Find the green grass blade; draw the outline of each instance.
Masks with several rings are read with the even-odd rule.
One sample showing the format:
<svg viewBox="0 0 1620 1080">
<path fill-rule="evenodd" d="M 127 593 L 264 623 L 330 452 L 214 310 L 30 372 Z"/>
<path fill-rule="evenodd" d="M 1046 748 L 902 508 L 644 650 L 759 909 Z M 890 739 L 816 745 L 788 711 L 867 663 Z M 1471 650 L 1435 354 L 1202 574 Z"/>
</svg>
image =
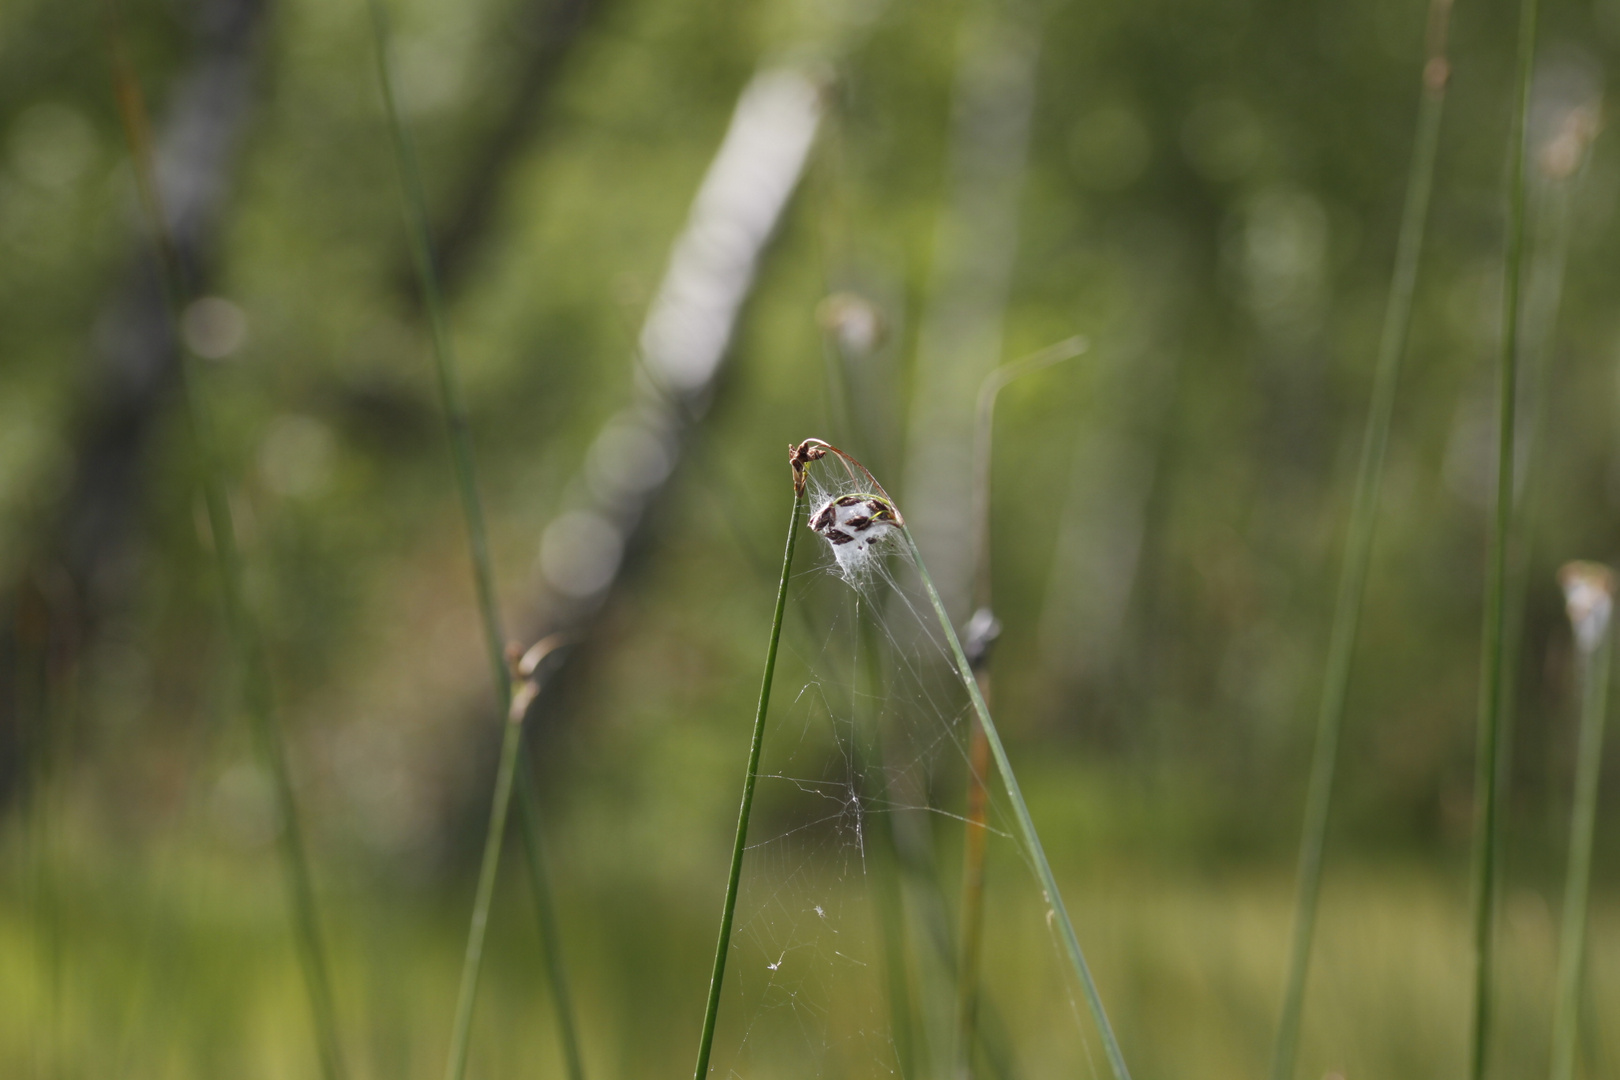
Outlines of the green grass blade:
<svg viewBox="0 0 1620 1080">
<path fill-rule="evenodd" d="M 801 485 L 795 493 L 764 671 L 756 713 L 717 945 L 694 1075 L 695 1080 L 703 1080 L 708 1071 L 736 903 L 769 701 L 786 603 L 791 568 L 800 522 L 807 500 Z"/>
<path fill-rule="evenodd" d="M 464 958 L 446 1074 L 452 1080 L 456 1080 L 464 1074 L 470 1047 L 471 1022 L 486 935 L 489 912 L 493 896 L 513 785 L 519 757 L 523 715 L 519 709 L 513 709 L 508 715 L 503 734 L 491 811 L 481 862 L 472 918 Z"/>
<path fill-rule="evenodd" d="M 1060 893 L 1054 876 L 1006 752 L 977 684 L 963 648 L 908 528 L 902 527 L 902 533 L 908 550 L 948 643 L 961 680 L 968 693 L 1005 787 L 1020 833 L 1032 862 L 1057 929 L 1103 1043 L 1114 1080 L 1129 1080 L 1129 1072 Z"/>
<path fill-rule="evenodd" d="M 519 767 L 517 789 L 519 811 L 523 823 L 522 834 L 533 895 L 539 899 L 536 903 L 544 961 L 552 994 L 569 1080 L 583 1080 L 585 1072 L 570 984 L 562 950 L 562 937 L 556 914 L 537 794 L 526 770 Z"/>
<path fill-rule="evenodd" d="M 1413 298 L 1431 197 L 1448 76 L 1444 45 L 1450 0 L 1434 0 L 1431 9 L 1429 58 L 1424 69 L 1421 102 L 1392 279 L 1380 342 L 1333 618 L 1305 808 L 1298 864 L 1294 921 L 1282 1008 L 1273 1049 L 1271 1080 L 1288 1080 L 1294 1070 L 1321 883 L 1323 858 L 1344 715 L 1368 569 L 1374 542 L 1383 469 L 1401 371 L 1409 336 Z"/>
<path fill-rule="evenodd" d="M 905 896 L 908 868 L 899 831 L 900 816 L 887 814 L 881 827 L 870 830 L 868 848 L 874 909 L 883 955 L 891 1038 L 898 1072 L 902 1078 L 922 1077 L 929 1073 L 926 1032 L 916 1004 L 921 996 L 915 986 Z M 865 778 L 868 803 L 887 806 L 890 797 L 885 769 L 881 710 L 872 706 L 884 696 L 886 659 L 882 635 L 869 605 L 857 591 L 850 594 L 858 657 L 854 665 L 850 711 L 863 735 L 852 740 L 853 773 Z"/>
<path fill-rule="evenodd" d="M 424 190 L 412 135 L 401 114 L 389 52 L 389 30 L 384 0 L 368 0 L 375 40 L 377 72 L 401 186 L 410 251 L 419 282 L 431 334 L 436 378 L 449 432 L 456 483 L 471 546 L 479 611 L 494 681 L 499 688 L 503 715 L 509 695 L 504 635 L 500 626 L 485 518 L 478 489 L 470 429 L 456 371 L 456 362 L 444 304 L 433 257 Z"/>
<path fill-rule="evenodd" d="M 468 533 L 478 606 L 498 706 L 504 715 L 515 701 L 496 601 L 493 567 L 477 482 L 470 428 L 458 381 L 447 315 L 432 253 L 425 194 L 411 134 L 400 113 L 388 48 L 388 22 L 383 0 L 367 0 L 374 34 L 378 77 L 401 184 L 409 243 L 430 327 L 438 386 L 447 424 L 456 484 Z M 499 863 L 499 851 L 514 785 L 519 793 L 526 856 L 546 957 L 546 971 L 571 1080 L 582 1080 L 584 1075 L 566 970 L 562 961 L 555 908 L 543 859 L 538 802 L 529 772 L 521 766 L 521 714 L 504 732 L 496 784 L 458 998 L 447 1076 L 455 1080 L 464 1074 L 489 906 Z"/>
<path fill-rule="evenodd" d="M 975 677 L 986 706 L 993 698 L 989 667 L 990 645 L 997 630 L 993 612 L 990 549 L 991 464 L 995 405 L 1001 391 L 1017 379 L 1083 353 L 1089 346 L 1083 337 L 1072 337 L 993 370 L 981 383 L 976 402 L 971 513 L 974 531 L 973 559 L 975 618 L 983 616 L 986 638 L 971 643 Z M 968 784 L 958 940 L 956 1021 L 958 1067 L 963 1076 L 971 1076 L 976 1042 L 985 877 L 987 789 L 990 753 L 982 727 L 973 723 L 968 754 Z"/>
<path fill-rule="evenodd" d="M 1550 1080 L 1574 1080 L 1580 1010 L 1581 986 L 1586 948 L 1587 915 L 1597 801 L 1602 759 L 1602 748 L 1607 712 L 1612 645 L 1608 628 L 1590 651 L 1583 650 L 1579 662 L 1582 700 L 1574 798 L 1571 819 L 1567 874 L 1564 894 L 1555 995 Z"/>
<path fill-rule="evenodd" d="M 1541 207 L 1531 210 L 1527 226 L 1534 233 L 1538 212 L 1554 218 L 1545 263 L 1551 282 L 1549 299 L 1537 296 L 1536 243 L 1531 241 L 1526 258 L 1531 262 L 1522 317 L 1524 327 L 1519 377 L 1530 412 L 1521 422 L 1516 455 L 1516 495 L 1505 582 L 1500 740 L 1503 745 L 1513 746 L 1518 719 L 1518 685 L 1523 669 L 1523 647 L 1532 562 L 1544 494 L 1541 486 L 1543 447 L 1555 357 L 1559 301 L 1571 238 L 1571 201 L 1590 160 L 1589 146 L 1576 173 L 1569 177 L 1548 177 L 1550 189 Z M 1554 1025 L 1556 1049 L 1559 1006 L 1555 1002 Z"/>
<path fill-rule="evenodd" d="M 243 566 L 223 477 L 211 411 L 202 383 L 201 362 L 185 347 L 179 317 L 189 293 L 182 262 L 169 231 L 153 164 L 144 97 L 127 57 L 114 19 L 113 80 L 142 210 L 152 231 L 170 331 L 180 355 L 179 374 L 184 410 L 195 450 L 198 476 L 217 566 L 227 632 L 242 681 L 243 700 L 255 750 L 270 779 L 280 826 L 277 841 L 298 957 L 311 1007 L 322 1074 L 328 1080 L 340 1080 L 345 1075 L 327 958 L 321 937 L 313 884 L 282 733 L 275 711 L 269 673 L 257 628 L 245 598 Z"/>
<path fill-rule="evenodd" d="M 1471 1023 L 1469 1077 L 1478 1080 L 1484 1077 L 1491 1033 L 1499 819 L 1502 788 L 1505 784 L 1507 749 L 1501 738 L 1506 562 L 1513 518 L 1517 371 L 1525 225 L 1525 157 L 1531 76 L 1533 72 L 1538 5 L 1537 0 L 1522 0 L 1519 32 L 1516 93 L 1509 166 L 1509 194 L 1499 388 L 1496 504 L 1487 565 L 1485 621 L 1482 628 L 1481 697 L 1475 768 L 1476 827 L 1473 862 L 1473 945 L 1475 969 Z"/>
<path fill-rule="evenodd" d="M 1089 348 L 1089 342 L 1084 336 L 1073 336 L 996 368 L 981 381 L 975 404 L 971 514 L 974 530 L 973 562 L 975 606 L 988 611 L 991 607 L 990 520 L 992 442 L 995 407 L 1002 389 L 1025 376 L 1081 355 Z"/>
</svg>

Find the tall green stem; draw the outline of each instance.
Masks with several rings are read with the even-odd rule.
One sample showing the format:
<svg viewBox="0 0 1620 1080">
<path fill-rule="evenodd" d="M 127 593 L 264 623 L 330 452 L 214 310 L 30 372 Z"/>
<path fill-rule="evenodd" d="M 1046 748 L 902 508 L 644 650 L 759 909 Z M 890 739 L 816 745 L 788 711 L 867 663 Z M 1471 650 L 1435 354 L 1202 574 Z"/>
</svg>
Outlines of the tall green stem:
<svg viewBox="0 0 1620 1080">
<path fill-rule="evenodd" d="M 867 856 L 871 864 L 872 901 L 883 952 L 892 1041 L 896 1065 L 902 1077 L 921 1077 L 930 1072 L 925 1026 L 914 1005 L 919 999 L 913 981 L 908 944 L 904 878 L 910 874 L 900 834 L 901 817 L 885 813 L 883 824 L 868 831 Z M 852 774 L 864 778 L 868 805 L 889 805 L 888 779 L 884 765 L 885 750 L 881 709 L 872 706 L 883 699 L 885 682 L 884 642 L 863 595 L 851 590 L 855 647 L 859 654 L 853 666 L 854 679 L 849 704 L 854 726 L 851 740 Z M 867 682 L 863 689 L 860 682 L 863 671 Z"/>
<path fill-rule="evenodd" d="M 1540 499 L 1539 483 L 1542 441 L 1551 387 L 1559 299 L 1570 240 L 1569 201 L 1585 167 L 1573 177 L 1556 182 L 1546 201 L 1554 218 L 1546 263 L 1548 297 L 1538 306 L 1534 288 L 1527 290 L 1525 305 L 1525 349 L 1520 377 L 1531 409 L 1521 423 L 1516 470 L 1514 515 L 1505 584 L 1501 739 L 1511 743 L 1516 725 L 1517 697 L 1530 570 Z M 1533 271 L 1529 283 L 1537 282 Z"/>
<path fill-rule="evenodd" d="M 1129 1080 L 1129 1072 L 1060 893 L 1054 876 L 1001 739 L 978 687 L 969 661 L 908 528 L 902 528 L 906 545 L 952 653 L 960 678 L 970 697 L 976 716 L 983 730 L 1007 793 L 1023 841 L 1032 862 L 1058 932 L 1100 1035 L 1115 1080 Z"/>
<path fill-rule="evenodd" d="M 124 49 L 115 11 L 111 11 L 113 76 L 122 125 L 129 145 L 139 200 L 153 234 L 170 330 L 180 352 L 179 372 L 184 406 L 197 458 L 197 471 L 217 567 L 227 630 L 242 682 L 242 691 L 256 753 L 270 778 L 280 826 L 277 843 L 298 954 L 312 1011 L 322 1075 L 328 1080 L 341 1080 L 344 1072 L 327 960 L 320 933 L 313 884 L 282 732 L 276 715 L 269 673 L 257 627 L 244 596 L 242 559 L 237 544 L 209 404 L 202 383 L 199 361 L 184 347 L 179 315 L 190 294 L 184 265 L 170 233 L 154 170 L 144 97 Z"/>
<path fill-rule="evenodd" d="M 708 1071 L 727 957 L 729 950 L 749 820 L 755 790 L 771 688 L 773 680 L 792 564 L 799 526 L 806 502 L 803 484 L 797 484 L 794 498 L 763 676 L 757 707 L 716 951 L 693 1080 L 704 1080 Z"/>
<path fill-rule="evenodd" d="M 1581 980 L 1584 966 L 1586 928 L 1593 841 L 1604 732 L 1607 710 L 1612 646 L 1607 631 L 1594 648 L 1581 655 L 1582 706 L 1566 882 L 1564 896 L 1553 1025 L 1550 1080 L 1572 1080 L 1575 1069 Z"/>
<path fill-rule="evenodd" d="M 520 765 L 517 774 L 518 805 L 531 890 L 535 898 L 543 955 L 568 1076 L 572 1080 L 584 1080 L 585 1071 L 570 983 L 562 951 L 562 938 L 555 908 L 538 799 L 528 771 Z"/>
<path fill-rule="evenodd" d="M 994 616 L 990 548 L 991 461 L 994 412 L 1000 391 L 1016 379 L 1080 354 L 1089 346 L 1085 339 L 1074 337 L 997 368 L 982 380 L 976 403 L 971 514 L 974 528 L 974 624 L 970 625 L 970 657 L 981 697 L 988 704 L 992 698 L 989 664 L 990 648 L 999 628 Z M 979 963 L 982 944 L 988 797 L 989 745 L 981 726 L 973 723 L 970 737 L 964 845 L 957 970 L 957 1069 L 962 1078 L 970 1077 L 977 1034 Z"/>
<path fill-rule="evenodd" d="M 1522 0 L 1514 114 L 1509 166 L 1509 196 L 1500 364 L 1496 506 L 1488 559 L 1485 618 L 1482 633 L 1481 700 L 1475 768 L 1476 830 L 1473 861 L 1475 977 L 1469 1071 L 1470 1080 L 1483 1080 L 1491 1032 L 1499 815 L 1507 769 L 1507 748 L 1501 737 L 1503 706 L 1504 608 L 1507 551 L 1513 517 L 1514 449 L 1522 271 L 1525 225 L 1525 146 L 1537 23 L 1538 0 Z"/>
<path fill-rule="evenodd" d="M 446 1076 L 455 1080 L 464 1074 L 470 1047 L 471 1022 L 486 935 L 488 917 L 494 891 L 521 740 L 523 711 L 512 707 L 507 716 L 498 763 L 492 809 L 487 828 L 472 916 L 465 952 Z"/>
<path fill-rule="evenodd" d="M 410 247 L 430 327 L 437 380 L 449 436 L 457 488 L 468 533 L 478 606 L 496 699 L 503 715 L 510 712 L 516 700 L 506 659 L 484 513 L 479 496 L 470 427 L 460 391 L 447 315 L 433 256 L 424 191 L 411 132 L 401 116 L 388 48 L 389 32 L 384 0 L 368 0 L 374 35 L 378 77 L 400 180 Z M 473 1006 L 480 972 L 484 939 L 512 792 L 516 788 L 532 886 L 557 1022 L 571 1080 L 583 1080 L 582 1057 L 544 853 L 538 801 L 529 772 L 521 766 L 521 714 L 504 731 L 486 843 L 465 955 L 447 1070 L 448 1080 L 459 1080 L 465 1071 Z"/>
<path fill-rule="evenodd" d="M 1346 549 L 1337 592 L 1306 801 L 1298 865 L 1294 921 L 1283 1002 L 1273 1052 L 1271 1080 L 1288 1080 L 1294 1069 L 1322 877 L 1322 865 L 1344 715 L 1368 569 L 1373 547 L 1384 462 L 1411 320 L 1412 305 L 1433 183 L 1442 116 L 1449 76 L 1444 46 L 1451 0 L 1431 0 L 1429 44 L 1414 150 L 1410 166 L 1391 287 L 1388 297 L 1352 505 Z"/>
</svg>

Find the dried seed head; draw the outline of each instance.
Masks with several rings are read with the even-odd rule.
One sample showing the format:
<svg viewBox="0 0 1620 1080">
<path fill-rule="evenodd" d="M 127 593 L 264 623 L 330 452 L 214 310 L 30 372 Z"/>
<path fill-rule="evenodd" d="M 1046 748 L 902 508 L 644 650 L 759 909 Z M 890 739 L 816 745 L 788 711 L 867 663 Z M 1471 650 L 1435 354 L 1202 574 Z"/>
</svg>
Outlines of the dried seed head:
<svg viewBox="0 0 1620 1080">
<path fill-rule="evenodd" d="M 817 308 L 817 318 L 824 331 L 835 340 L 842 351 L 852 357 L 864 357 L 873 353 L 883 342 L 888 332 L 881 311 L 866 299 L 853 293 L 839 292 L 826 297 Z"/>
<path fill-rule="evenodd" d="M 861 578 L 873 567 L 884 542 L 902 524 L 898 512 L 886 497 L 864 492 L 857 492 L 829 497 L 811 516 L 808 526 L 830 543 L 843 576 L 850 581 Z"/>
<path fill-rule="evenodd" d="M 1559 124 L 1557 132 L 1543 146 L 1539 155 L 1539 165 L 1544 175 L 1553 180 L 1563 180 L 1572 175 L 1580 165 L 1602 125 L 1601 113 L 1597 106 L 1589 104 L 1570 109 Z"/>
<path fill-rule="evenodd" d="M 831 447 L 817 439 L 808 439 L 796 446 L 790 446 L 790 464 L 793 474 L 794 487 L 796 496 L 803 493 L 806 481 L 806 470 L 809 464 L 824 457 Z"/>
<path fill-rule="evenodd" d="M 524 720 L 530 707 L 538 695 L 540 690 L 539 684 L 535 680 L 529 679 L 520 683 L 514 690 L 509 707 L 508 722 L 512 724 L 521 724 Z"/>
<path fill-rule="evenodd" d="M 825 441 L 811 438 L 790 449 L 796 496 L 803 496 L 809 479 L 808 464 L 830 455 L 843 468 L 844 482 L 838 487 L 818 486 L 814 496 L 818 500 L 807 525 L 831 544 L 842 575 L 853 584 L 865 578 L 876 566 L 882 542 L 905 525 L 902 515 L 879 481 L 855 458 Z"/>
<path fill-rule="evenodd" d="M 1612 610 L 1614 586 L 1614 574 L 1608 567 L 1594 562 L 1577 561 L 1565 564 L 1558 573 L 1558 579 L 1565 595 L 1566 607 L 1578 648 L 1584 653 L 1593 653 L 1605 639 Z"/>
<path fill-rule="evenodd" d="M 532 677 L 542 661 L 555 650 L 568 643 L 568 638 L 565 634 L 558 632 L 543 637 L 522 654 L 516 663 L 516 671 L 519 677 L 526 679 Z"/>
<path fill-rule="evenodd" d="M 991 647 L 1002 632 L 1002 624 L 988 607 L 980 607 L 973 614 L 965 628 L 962 643 L 971 667 L 976 671 L 982 667 L 988 659 Z"/>
<path fill-rule="evenodd" d="M 541 680 L 536 674 L 541 663 L 554 651 L 570 642 L 570 637 L 562 632 L 555 632 L 541 639 L 519 655 L 520 646 L 514 643 L 507 646 L 507 656 L 514 680 L 508 716 L 508 722 L 516 724 L 522 722 L 529 708 L 540 693 Z"/>
</svg>

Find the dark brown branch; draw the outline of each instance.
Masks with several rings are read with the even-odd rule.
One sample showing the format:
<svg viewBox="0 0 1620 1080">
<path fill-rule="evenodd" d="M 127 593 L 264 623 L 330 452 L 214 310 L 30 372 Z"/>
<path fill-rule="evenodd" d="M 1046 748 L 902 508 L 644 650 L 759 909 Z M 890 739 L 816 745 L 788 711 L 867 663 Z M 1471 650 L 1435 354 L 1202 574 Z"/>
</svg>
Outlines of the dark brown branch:
<svg viewBox="0 0 1620 1080">
<path fill-rule="evenodd" d="M 490 232 L 503 183 L 510 167 L 537 134 L 546 104 L 569 53 L 590 19 L 600 13 L 605 0 L 533 0 L 525 10 L 517 37 L 524 52 L 517 81 L 490 135 L 470 156 L 463 181 L 442 218 L 435 224 L 433 242 L 441 286 L 447 295 L 453 294 Z M 416 276 L 407 266 L 397 277 L 417 303 Z"/>
<path fill-rule="evenodd" d="M 130 588 L 128 566 L 149 438 L 168 407 L 178 374 L 178 355 L 156 264 L 152 262 L 148 237 L 131 237 L 138 250 L 98 317 L 84 370 L 82 404 L 73 437 L 73 473 L 23 578 L 52 583 L 47 590 L 9 581 L 0 595 L 0 803 L 15 791 L 20 765 L 15 752 L 23 723 L 21 689 L 38 675 L 23 670 L 31 638 L 83 643 L 92 638 L 100 616 L 119 604 Z M 216 256 L 220 222 L 241 137 L 252 112 L 269 0 L 207 0 L 196 7 L 196 48 L 188 68 L 175 84 L 156 142 L 157 184 L 178 259 L 192 288 L 207 288 Z M 117 22 L 109 28 L 111 51 L 121 49 Z"/>
</svg>

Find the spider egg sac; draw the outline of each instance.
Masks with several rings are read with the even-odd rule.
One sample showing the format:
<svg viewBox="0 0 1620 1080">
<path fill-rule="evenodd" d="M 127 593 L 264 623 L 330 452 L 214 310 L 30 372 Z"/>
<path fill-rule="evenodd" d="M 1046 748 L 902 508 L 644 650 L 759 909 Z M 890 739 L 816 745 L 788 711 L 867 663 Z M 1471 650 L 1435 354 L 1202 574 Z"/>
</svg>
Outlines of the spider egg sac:
<svg viewBox="0 0 1620 1080">
<path fill-rule="evenodd" d="M 808 525 L 832 545 L 833 554 L 844 577 L 853 580 L 870 568 L 880 551 L 880 546 L 896 528 L 892 506 L 880 497 L 858 493 L 829 498 L 812 516 Z"/>
</svg>

